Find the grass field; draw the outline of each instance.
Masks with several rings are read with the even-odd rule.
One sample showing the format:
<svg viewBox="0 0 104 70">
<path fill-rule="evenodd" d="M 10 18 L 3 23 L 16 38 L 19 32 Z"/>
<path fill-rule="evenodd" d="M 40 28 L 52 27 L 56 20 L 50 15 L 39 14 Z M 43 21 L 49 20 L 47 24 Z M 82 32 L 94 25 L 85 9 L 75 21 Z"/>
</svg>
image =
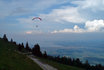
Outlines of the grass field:
<svg viewBox="0 0 104 70">
<path fill-rule="evenodd" d="M 86 70 L 84 69 L 72 66 L 62 64 L 55 62 L 51 60 L 48 60 L 43 58 L 39 58 L 37 59 L 41 59 L 39 60 L 50 65 L 58 69 L 59 70 Z M 37 58 L 37 57 L 36 56 L 36 58 Z"/>
<path fill-rule="evenodd" d="M 0 40 L 0 70 L 42 70 L 38 65 L 24 55 L 20 54 L 15 51 L 17 47 L 16 45 L 6 42 L 1 39 Z"/>
</svg>

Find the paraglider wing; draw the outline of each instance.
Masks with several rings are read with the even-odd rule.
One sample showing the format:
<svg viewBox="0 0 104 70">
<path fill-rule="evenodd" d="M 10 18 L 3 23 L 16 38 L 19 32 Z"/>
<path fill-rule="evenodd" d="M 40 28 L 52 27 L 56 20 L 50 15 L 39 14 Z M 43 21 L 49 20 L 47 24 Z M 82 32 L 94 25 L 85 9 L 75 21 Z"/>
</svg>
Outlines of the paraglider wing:
<svg viewBox="0 0 104 70">
<path fill-rule="evenodd" d="M 34 20 L 36 19 L 43 20 L 39 17 L 35 17 L 31 20 Z"/>
<path fill-rule="evenodd" d="M 41 18 L 38 19 L 43 20 Z"/>
</svg>

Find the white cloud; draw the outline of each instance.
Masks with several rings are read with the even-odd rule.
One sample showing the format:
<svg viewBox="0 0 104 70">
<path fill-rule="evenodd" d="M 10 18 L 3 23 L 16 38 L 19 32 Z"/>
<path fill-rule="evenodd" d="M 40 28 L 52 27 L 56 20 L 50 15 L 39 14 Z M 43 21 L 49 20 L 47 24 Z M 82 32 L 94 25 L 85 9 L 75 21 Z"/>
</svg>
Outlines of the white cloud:
<svg viewBox="0 0 104 70">
<path fill-rule="evenodd" d="M 104 19 L 104 16 L 101 15 L 104 15 L 103 11 L 104 13 L 104 0 L 70 0 L 69 3 L 71 3 L 75 5 L 73 8 L 73 5 L 66 5 L 68 6 L 61 5 L 60 8 L 56 9 L 54 9 L 48 14 L 43 14 L 44 17 L 50 19 L 48 20 L 52 20 L 52 19 L 57 22 L 61 22 L 59 23 L 63 22 L 64 24 L 65 21 L 75 23 L 84 23 L 89 20 L 100 19 Z"/>
<path fill-rule="evenodd" d="M 71 33 L 69 32 L 74 33 L 81 33 L 86 31 L 83 29 L 82 29 L 76 25 L 75 25 L 73 29 L 67 29 L 56 31 L 58 30 L 56 30 L 50 33 Z"/>
<path fill-rule="evenodd" d="M 104 30 L 104 20 L 96 20 L 92 21 L 88 21 L 85 23 L 85 27 L 87 30 L 92 32 L 93 31 L 100 31 Z"/>
<path fill-rule="evenodd" d="M 16 16 L 25 15 L 34 14 L 38 14 L 38 12 L 45 12 L 42 10 L 45 10 L 55 5 L 58 5 L 66 3 L 68 1 L 58 0 L 17 0 L 19 1 L 15 0 L 8 1 L 4 0 L 0 0 L 0 18 L 10 16 Z"/>
<path fill-rule="evenodd" d="M 27 31 L 26 34 L 32 34 L 32 31 Z"/>
<path fill-rule="evenodd" d="M 91 32 L 100 32 L 104 31 L 104 20 L 94 20 L 92 21 L 87 21 L 85 24 L 85 28 L 83 28 L 83 29 L 76 25 L 75 25 L 73 29 L 68 29 L 60 30 L 56 30 L 50 33 L 71 33 L 69 32 L 74 33 L 78 33 Z"/>
<path fill-rule="evenodd" d="M 73 4 L 78 5 L 74 7 L 70 6 L 72 5 L 68 6 L 63 6 L 65 7 L 62 6 L 58 9 L 53 9 L 52 12 L 51 12 L 48 14 L 41 14 L 40 16 L 44 17 L 42 18 L 47 18 L 48 21 L 53 22 L 53 21 L 61 23 L 69 22 L 74 23 L 84 23 L 89 20 L 91 19 L 92 20 L 100 18 L 98 19 L 104 19 L 104 17 L 103 17 L 99 14 L 103 14 L 102 11 L 104 11 L 104 0 L 71 0 L 70 2 Z"/>
<path fill-rule="evenodd" d="M 92 10 L 92 11 L 103 10 L 104 12 L 104 0 L 77 0 L 79 1 L 74 1 L 71 3 L 76 4 L 81 8 L 84 9 L 88 9 L 88 8 Z"/>
<path fill-rule="evenodd" d="M 39 30 L 29 30 L 31 31 L 26 31 L 25 34 L 42 34 L 43 32 Z"/>
<path fill-rule="evenodd" d="M 100 19 L 104 19 L 104 15 L 103 17 L 104 13 L 103 14 L 104 10 L 104 0 L 76 0 L 72 1 L 72 4 L 76 5 L 76 6 L 82 17 L 88 21 L 89 20 Z"/>
<path fill-rule="evenodd" d="M 42 14 L 39 16 L 46 18 L 51 21 L 52 19 L 52 21 L 61 22 L 66 21 L 66 22 L 79 23 L 85 22 L 85 19 L 83 19 L 78 11 L 79 10 L 75 7 L 66 7 L 64 8 L 58 9 L 54 9 L 51 13 L 47 14 Z"/>
</svg>

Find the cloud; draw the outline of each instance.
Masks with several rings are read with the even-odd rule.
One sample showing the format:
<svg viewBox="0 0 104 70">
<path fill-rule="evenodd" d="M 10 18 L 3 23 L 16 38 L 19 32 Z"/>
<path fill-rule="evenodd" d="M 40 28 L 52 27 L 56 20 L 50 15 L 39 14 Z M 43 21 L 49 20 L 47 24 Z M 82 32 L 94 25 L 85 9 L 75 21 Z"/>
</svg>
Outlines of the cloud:
<svg viewBox="0 0 104 70">
<path fill-rule="evenodd" d="M 88 9 L 88 8 L 92 10 L 92 11 L 103 10 L 104 12 L 104 0 L 76 0 L 78 1 L 74 1 L 71 3 L 76 4 L 81 8 L 84 9 Z"/>
<path fill-rule="evenodd" d="M 19 16 L 23 15 L 21 16 L 25 15 L 38 14 L 40 13 L 38 12 L 43 12 L 47 9 L 52 8 L 50 7 L 54 6 L 66 3 L 68 1 L 58 0 L 49 0 L 51 1 L 47 0 L 17 0 L 19 1 L 15 0 L 12 0 L 8 1 L 4 0 L 0 0 L 0 18 L 10 16 Z"/>
<path fill-rule="evenodd" d="M 65 8 L 57 9 L 53 9 L 53 11 L 51 13 L 47 14 L 41 14 L 40 16 L 48 19 L 49 20 L 50 20 L 57 22 L 61 22 L 59 23 L 64 22 L 80 23 L 85 22 L 85 19 L 83 19 L 78 11 L 78 9 L 74 7 L 63 7 Z"/>
<path fill-rule="evenodd" d="M 50 13 L 46 14 L 41 14 L 40 16 L 44 17 L 42 18 L 46 18 L 49 19 L 47 20 L 51 22 L 55 21 L 53 22 L 64 23 L 68 22 L 75 23 L 84 23 L 89 20 L 100 19 L 104 19 L 104 15 L 103 17 L 102 15 L 104 11 L 104 0 L 72 0 L 69 2 L 73 5 L 62 6 L 64 5 L 60 6 L 61 7 L 57 9 L 53 9 Z M 76 6 L 73 6 L 74 5 Z"/>
<path fill-rule="evenodd" d="M 79 33 L 92 32 L 100 32 L 104 31 L 104 20 L 95 20 L 91 21 L 87 21 L 85 24 L 85 28 L 83 28 L 83 29 L 76 25 L 75 25 L 73 29 L 69 29 L 59 30 L 55 30 L 52 32 L 50 33 L 71 33 L 69 32 L 74 33 Z"/>
<path fill-rule="evenodd" d="M 56 30 L 50 33 L 81 33 L 86 31 L 83 29 L 82 29 L 76 25 L 72 28 L 74 29 L 69 29 L 67 28 L 63 30 L 59 30 L 59 31 Z"/>
<path fill-rule="evenodd" d="M 104 10 L 104 0 L 75 0 L 71 2 L 72 4 L 76 5 L 76 6 L 82 17 L 83 18 L 87 20 L 87 21 L 90 20 L 100 19 L 104 19 L 104 15 L 103 17 L 104 13 L 103 14 Z"/>
<path fill-rule="evenodd" d="M 39 30 L 29 30 L 31 31 L 26 31 L 25 34 L 43 34 L 43 32 Z"/>
<path fill-rule="evenodd" d="M 93 32 L 94 31 L 104 31 L 104 20 L 94 20 L 92 21 L 87 21 L 85 24 L 85 28 L 89 31 Z"/>
<path fill-rule="evenodd" d="M 32 34 L 32 31 L 27 31 L 26 34 Z"/>
</svg>

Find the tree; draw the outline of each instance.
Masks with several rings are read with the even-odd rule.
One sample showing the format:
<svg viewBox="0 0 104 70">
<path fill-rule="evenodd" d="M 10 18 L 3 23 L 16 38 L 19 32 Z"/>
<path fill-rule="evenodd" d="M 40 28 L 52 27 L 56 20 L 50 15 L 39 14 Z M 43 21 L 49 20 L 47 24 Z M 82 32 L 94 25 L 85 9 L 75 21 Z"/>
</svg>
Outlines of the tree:
<svg viewBox="0 0 104 70">
<path fill-rule="evenodd" d="M 47 58 L 47 54 L 46 51 L 44 51 L 43 56 L 45 58 Z"/>
<path fill-rule="evenodd" d="M 13 40 L 12 37 L 10 42 L 13 43 Z"/>
<path fill-rule="evenodd" d="M 29 53 L 31 50 L 31 49 L 28 44 L 28 41 L 26 44 L 26 48 L 25 48 Z"/>
<path fill-rule="evenodd" d="M 21 46 L 23 50 L 24 47 L 24 44 L 22 42 Z"/>
<path fill-rule="evenodd" d="M 40 50 L 40 46 L 37 44 L 33 46 L 35 47 L 32 48 L 32 54 L 40 57 L 42 56 L 42 54 Z"/>
<path fill-rule="evenodd" d="M 3 39 L 6 41 L 8 41 L 6 34 L 4 34 Z"/>
<path fill-rule="evenodd" d="M 85 64 L 84 64 L 86 69 L 88 70 L 90 67 L 90 63 L 89 65 L 88 60 L 86 60 Z"/>
<path fill-rule="evenodd" d="M 23 43 L 18 45 L 18 49 L 19 51 L 23 51 L 24 47 L 24 44 Z"/>
<path fill-rule="evenodd" d="M 18 50 L 21 51 L 22 49 L 21 44 L 18 45 Z"/>
<path fill-rule="evenodd" d="M 81 67 L 82 67 L 82 63 L 78 57 L 75 62 L 76 62 L 76 66 Z"/>
<path fill-rule="evenodd" d="M 100 64 L 98 64 L 95 66 L 96 70 L 104 70 L 104 67 Z"/>
</svg>

